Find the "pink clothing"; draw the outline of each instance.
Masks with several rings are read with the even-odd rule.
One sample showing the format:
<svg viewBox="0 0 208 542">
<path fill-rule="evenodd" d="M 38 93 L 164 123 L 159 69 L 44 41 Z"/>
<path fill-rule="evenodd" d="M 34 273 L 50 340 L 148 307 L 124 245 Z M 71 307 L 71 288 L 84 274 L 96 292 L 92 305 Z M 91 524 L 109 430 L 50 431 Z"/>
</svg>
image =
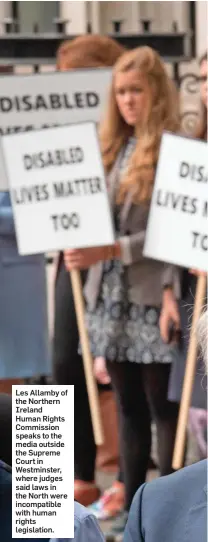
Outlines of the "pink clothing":
<svg viewBox="0 0 208 542">
<path fill-rule="evenodd" d="M 207 458 L 207 440 L 206 436 L 207 434 L 208 414 L 207 410 L 200 409 L 191 407 L 189 411 L 189 424 L 191 432 L 192 432 L 196 439 L 198 446 L 200 454 L 200 458 L 202 459 Z"/>
</svg>

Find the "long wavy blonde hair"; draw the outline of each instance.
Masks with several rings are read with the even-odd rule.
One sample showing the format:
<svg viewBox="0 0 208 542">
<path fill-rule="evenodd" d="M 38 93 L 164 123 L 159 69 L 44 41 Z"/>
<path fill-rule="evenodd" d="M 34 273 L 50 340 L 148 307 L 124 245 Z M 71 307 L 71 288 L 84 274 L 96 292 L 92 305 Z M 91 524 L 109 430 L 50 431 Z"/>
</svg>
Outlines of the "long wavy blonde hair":
<svg viewBox="0 0 208 542">
<path fill-rule="evenodd" d="M 133 198 L 136 203 L 143 202 L 149 202 L 152 194 L 155 173 L 155 169 L 158 157 L 161 137 L 164 130 L 173 132 L 177 132 L 180 126 L 179 117 L 178 95 L 174 84 L 167 74 L 164 64 L 157 52 L 149 47 L 145 46 L 124 53 L 117 62 L 114 67 L 111 87 L 106 113 L 100 126 L 100 142 L 103 161 L 106 172 L 109 172 L 113 165 L 119 152 L 126 143 L 130 135 L 132 135 L 132 127 L 128 126 L 121 115 L 118 108 L 115 95 L 115 78 L 118 73 L 124 73 L 131 70 L 137 70 L 139 76 L 146 76 L 149 87 L 149 96 L 148 105 L 144 121 L 135 127 L 135 134 L 138 139 L 136 146 L 130 160 L 128 169 L 120 185 L 118 196 L 118 202 L 122 202 L 127 192 L 132 189 L 134 195 Z"/>
</svg>

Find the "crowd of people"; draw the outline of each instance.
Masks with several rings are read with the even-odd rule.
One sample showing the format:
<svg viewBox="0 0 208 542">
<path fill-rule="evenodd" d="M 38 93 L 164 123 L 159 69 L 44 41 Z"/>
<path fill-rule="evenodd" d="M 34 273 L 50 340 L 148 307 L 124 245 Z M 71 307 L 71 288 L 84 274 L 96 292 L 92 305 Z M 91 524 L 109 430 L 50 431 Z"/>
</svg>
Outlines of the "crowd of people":
<svg viewBox="0 0 208 542">
<path fill-rule="evenodd" d="M 124 542 L 153 542 L 160 540 L 171 542 L 200 539 L 205 542 L 206 531 L 204 486 L 206 482 L 206 429 L 207 425 L 206 388 L 204 364 L 207 354 L 199 356 L 190 411 L 190 425 L 195 432 L 199 448 L 199 463 L 173 474 L 172 461 L 189 338 L 189 332 L 197 279 L 201 273 L 145 258 L 143 252 L 146 229 L 162 135 L 164 131 L 181 134 L 179 98 L 177 89 L 158 53 L 149 47 L 141 47 L 128 51 L 109 37 L 88 35 L 63 43 L 57 52 L 57 70 L 66 71 L 74 69 L 112 67 L 112 79 L 106 107 L 99 128 L 99 139 L 117 240 L 113 246 L 66 250 L 57 257 L 54 296 L 55 302 L 53 344 L 53 383 L 75 386 L 75 478 L 74 487 L 75 509 L 75 541 L 80 542 L 100 542 L 103 537 L 96 520 L 113 519 L 106 540 L 116 540 L 116 536 L 124 536 Z M 74 269 L 80 269 L 86 306 L 86 321 L 94 363 L 94 373 L 97 380 L 105 433 L 105 444 L 97 450 L 95 445 L 71 283 L 68 272 Z M 38 322 L 39 352 L 29 352 L 33 363 L 44 355 L 47 368 L 49 355 L 45 333 L 41 336 L 45 314 L 40 294 L 41 277 L 37 276 L 31 295 L 36 298 L 34 321 Z M 207 141 L 207 52 L 199 61 L 199 75 L 201 107 L 197 129 L 193 137 Z M 0 250 L 5 248 L 5 234 L 8 243 L 15 239 L 11 217 L 9 195 L 0 196 L 0 223 Z M 0 424 L 6 423 L 8 437 L 0 450 L 0 458 L 11 466 L 11 400 L 4 395 L 0 409 Z M 157 428 L 157 467 L 161 478 L 146 485 L 148 469 L 152 463 L 152 423 Z M 115 473 L 116 481 L 102 496 L 96 482 L 96 468 Z M 5 490 L 10 496 L 10 474 L 3 464 L 0 468 L 0 519 Z M 13 356 L 9 364 L 14 365 L 14 357 L 20 354 L 21 360 L 28 355 L 29 344 L 35 344 L 35 328 L 32 338 L 28 337 L 25 350 L 11 353 L 5 341 L 5 356 Z M 202 345 L 206 340 L 207 312 L 201 320 Z M 5 515 L 3 541 L 10 542 L 11 525 L 7 531 Z M 36 271 L 42 273 L 42 257 L 34 263 Z M 0 275 L 8 285 L 8 275 L 2 273 L 0 264 Z M 2 312 L 0 323 L 4 328 Z M 186 448 L 184 454 L 184 466 L 186 462 Z M 24 377 L 21 369 L 18 376 Z M 42 320 L 37 315 L 40 311 Z"/>
</svg>

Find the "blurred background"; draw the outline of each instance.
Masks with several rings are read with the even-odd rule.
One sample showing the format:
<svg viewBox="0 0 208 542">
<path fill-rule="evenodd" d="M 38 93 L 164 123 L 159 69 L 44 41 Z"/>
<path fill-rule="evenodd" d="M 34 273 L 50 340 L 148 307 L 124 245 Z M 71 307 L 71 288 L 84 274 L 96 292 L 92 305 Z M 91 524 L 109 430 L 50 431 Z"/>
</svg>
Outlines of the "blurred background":
<svg viewBox="0 0 208 542">
<path fill-rule="evenodd" d="M 0 1 L 0 73 L 35 73 L 55 70 L 55 59 L 58 46 L 63 41 L 84 33 L 98 33 L 111 35 L 126 47 L 131 48 L 141 45 L 148 45 L 156 49 L 164 59 L 169 73 L 175 80 L 180 90 L 181 113 L 183 130 L 189 135 L 194 132 L 200 110 L 199 103 L 198 58 L 203 54 L 207 47 L 207 0 L 187 1 L 59 1 L 42 1 Z M 53 270 L 52 259 L 49 254 L 47 269 L 49 294 L 48 299 L 49 326 L 52 332 L 53 326 L 53 298 L 51 289 Z"/>
</svg>

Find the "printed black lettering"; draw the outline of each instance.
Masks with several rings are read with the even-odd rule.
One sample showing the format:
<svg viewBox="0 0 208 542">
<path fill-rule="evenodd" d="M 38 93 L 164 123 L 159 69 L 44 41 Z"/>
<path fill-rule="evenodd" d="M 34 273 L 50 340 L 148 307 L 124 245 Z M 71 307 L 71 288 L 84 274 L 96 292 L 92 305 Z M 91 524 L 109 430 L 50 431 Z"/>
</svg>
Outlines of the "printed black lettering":
<svg viewBox="0 0 208 542">
<path fill-rule="evenodd" d="M 193 248 L 196 248 L 197 241 L 199 236 L 199 233 L 197 232 L 192 232 L 193 236 Z"/>
<path fill-rule="evenodd" d="M 99 193 L 97 192 L 102 192 L 101 181 L 98 177 L 94 177 L 96 178 L 89 179 L 89 183 L 91 191 L 92 194 Z"/>
<path fill-rule="evenodd" d="M 26 170 L 30 170 L 32 167 L 32 157 L 29 155 L 24 155 L 23 157 L 24 167 Z"/>
<path fill-rule="evenodd" d="M 90 107 L 94 107 L 98 106 L 99 102 L 99 96 L 94 92 L 87 92 L 86 94 L 86 98 L 87 106 Z"/>
<path fill-rule="evenodd" d="M 43 152 L 41 152 L 37 155 L 38 167 L 43 168 L 44 168 L 44 159 Z"/>
<path fill-rule="evenodd" d="M 204 166 L 200 166 L 198 169 L 198 178 L 197 176 L 196 181 L 201 182 L 207 183 L 208 181 L 208 175 L 205 173 L 204 168 L 205 170 Z"/>
<path fill-rule="evenodd" d="M 34 126 L 32 125 L 28 125 L 24 127 L 24 131 L 30 131 L 34 129 Z"/>
<path fill-rule="evenodd" d="M 20 204 L 24 203 L 23 202 L 21 195 L 22 194 L 18 194 L 18 190 L 16 189 L 15 188 L 12 192 L 14 201 L 17 205 Z"/>
<path fill-rule="evenodd" d="M 203 211 L 202 216 L 208 218 L 208 201 L 206 201 L 205 203 L 204 201 L 203 207 Z"/>
<path fill-rule="evenodd" d="M 208 251 L 208 235 L 204 235 L 199 233 L 200 232 L 192 232 L 193 238 L 193 242 L 192 247 L 197 249 L 201 249 L 204 251 Z"/>
<path fill-rule="evenodd" d="M 157 191 L 156 198 L 156 204 L 159 206 L 163 206 L 165 205 L 163 200 L 162 199 L 162 191 L 160 189 Z"/>
<path fill-rule="evenodd" d="M 75 158 L 75 162 L 79 162 L 78 163 L 83 161 L 84 159 L 84 153 L 81 147 L 76 147 L 74 150 Z"/>
<path fill-rule="evenodd" d="M 66 109 L 72 109 L 73 107 L 70 102 L 67 94 L 63 94 L 63 102 Z"/>
<path fill-rule="evenodd" d="M 74 228 L 78 228 L 80 225 L 80 221 L 77 213 L 73 213 L 71 216 L 71 222 Z"/>
<path fill-rule="evenodd" d="M 17 111 L 21 111 L 21 102 L 19 98 L 20 97 L 15 96 L 14 101 L 15 106 Z"/>
<path fill-rule="evenodd" d="M 51 107 L 53 109 L 60 109 L 61 107 L 61 103 L 60 96 L 57 94 L 52 94 L 50 95 L 49 95 Z"/>
<path fill-rule="evenodd" d="M 208 235 L 204 235 L 201 240 L 202 250 L 207 251 L 208 249 Z"/>
<path fill-rule="evenodd" d="M 191 180 L 195 180 L 195 177 L 196 167 L 197 166 L 194 165 L 190 166 L 190 176 Z"/>
<path fill-rule="evenodd" d="M 60 150 L 56 150 L 55 153 L 55 158 L 57 165 L 62 165 L 62 159 L 61 152 Z"/>
<path fill-rule="evenodd" d="M 6 97 L 1 97 L 0 100 L 0 110 L 4 113 L 10 112 L 12 109 L 12 100 L 10 98 Z"/>
<path fill-rule="evenodd" d="M 55 191 L 55 197 L 64 197 L 64 183 L 62 182 L 56 182 L 58 183 L 53 183 L 54 193 Z"/>
<path fill-rule="evenodd" d="M 75 93 L 74 98 L 75 96 L 75 101 L 76 105 L 78 108 L 82 108 L 84 107 L 83 94 L 84 93 Z"/>
<path fill-rule="evenodd" d="M 69 216 L 65 214 L 64 213 L 61 217 L 61 222 L 63 229 L 69 229 Z"/>
<path fill-rule="evenodd" d="M 172 198 L 171 197 L 172 201 L 172 205 L 173 209 L 176 209 L 178 207 L 178 203 L 179 203 L 181 199 L 181 195 L 178 195 L 173 193 L 171 194 Z"/>
<path fill-rule="evenodd" d="M 47 105 L 45 101 L 43 96 L 41 95 L 37 95 L 36 100 L 35 107 L 33 108 L 37 110 L 42 109 L 47 109 Z"/>
<path fill-rule="evenodd" d="M 41 185 L 43 186 L 36 185 L 34 188 L 36 199 L 36 201 L 40 201 L 39 202 L 48 200 L 49 196 L 47 188 L 47 185 Z"/>
<path fill-rule="evenodd" d="M 56 232 L 57 230 L 57 226 L 58 216 L 56 215 L 52 215 L 51 218 L 53 222 L 53 225 Z"/>
<path fill-rule="evenodd" d="M 183 212 L 187 212 L 187 205 L 189 202 L 189 198 L 188 196 L 184 196 L 182 204 L 182 210 Z"/>
<path fill-rule="evenodd" d="M 48 152 L 47 161 L 44 165 L 44 160 L 43 161 L 43 165 L 42 167 L 46 166 L 45 165 L 50 166 L 54 165 L 53 157 L 51 152 Z"/>
<path fill-rule="evenodd" d="M 191 201 L 191 214 L 195 214 L 197 211 L 197 199 L 195 198 L 194 197 Z"/>
<path fill-rule="evenodd" d="M 80 221 L 79 216 L 77 213 L 73 213 L 70 215 L 66 215 L 68 214 L 64 213 L 61 215 L 55 215 L 51 216 L 51 217 L 55 231 L 59 231 L 61 229 L 67 230 L 71 228 L 76 229 L 80 227 Z"/>
<path fill-rule="evenodd" d="M 180 166 L 180 171 L 179 173 L 180 177 L 184 178 L 188 176 L 189 172 L 189 164 L 185 162 L 182 162 Z"/>
<path fill-rule="evenodd" d="M 26 107 L 23 108 L 24 111 L 31 111 L 32 107 L 31 100 L 30 102 L 31 97 L 28 95 L 26 95 L 22 97 L 22 101 L 23 103 Z"/>
</svg>

